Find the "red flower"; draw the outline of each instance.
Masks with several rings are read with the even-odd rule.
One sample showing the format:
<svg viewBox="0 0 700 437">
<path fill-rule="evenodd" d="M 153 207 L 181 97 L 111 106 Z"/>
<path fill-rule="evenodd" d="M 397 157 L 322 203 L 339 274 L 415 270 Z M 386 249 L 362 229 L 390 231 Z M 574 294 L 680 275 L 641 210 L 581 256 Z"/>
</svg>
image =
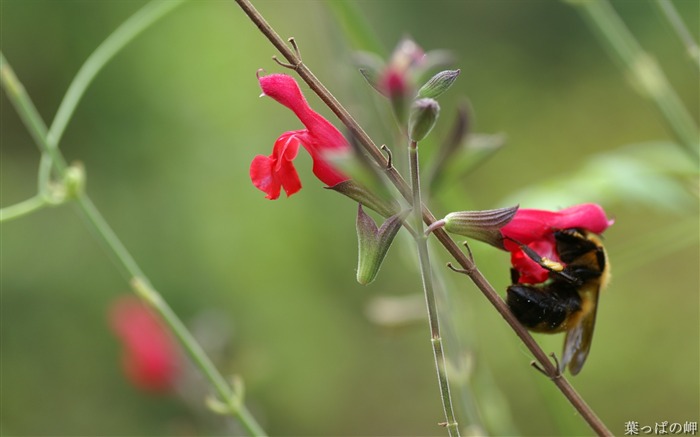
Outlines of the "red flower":
<svg viewBox="0 0 700 437">
<path fill-rule="evenodd" d="M 257 155 L 250 165 L 250 176 L 254 185 L 267 194 L 267 199 L 278 199 L 282 187 L 289 197 L 301 189 L 301 183 L 292 161 L 296 158 L 300 144 L 308 151 L 313 161 L 313 172 L 317 178 L 330 187 L 349 179 L 330 164 L 327 160 L 326 154 L 330 152 L 344 152 L 349 150 L 349 144 L 340 132 L 326 119 L 311 109 L 296 82 L 292 77 L 282 74 L 273 74 L 258 78 L 264 95 L 271 97 L 294 112 L 307 129 L 286 132 L 276 139 L 271 156 Z"/>
<path fill-rule="evenodd" d="M 394 50 L 388 63 L 378 77 L 377 88 L 383 95 L 391 99 L 408 96 L 413 85 L 413 77 L 418 69 L 426 63 L 426 53 L 411 38 L 403 38 L 398 44 Z"/>
<path fill-rule="evenodd" d="M 173 386 L 177 373 L 179 358 L 176 345 L 171 337 L 158 318 L 137 298 L 133 296 L 125 296 L 116 300 L 111 306 L 109 312 L 110 327 L 122 342 L 124 347 L 122 362 L 123 368 L 128 379 L 138 388 L 154 392 L 165 392 Z"/>
<path fill-rule="evenodd" d="M 548 271 L 539 265 L 524 253 L 520 247 L 514 240 L 528 246 L 541 256 L 560 263 L 555 244 L 554 232 L 561 229 L 578 228 L 599 234 L 613 224 L 613 220 L 607 219 L 604 210 L 598 204 L 580 204 L 557 212 L 551 211 L 531 209 L 519 209 L 513 219 L 500 230 L 504 238 L 505 249 L 511 252 L 511 264 L 520 274 L 519 282 L 532 284 L 544 282 L 548 277 Z"/>
</svg>

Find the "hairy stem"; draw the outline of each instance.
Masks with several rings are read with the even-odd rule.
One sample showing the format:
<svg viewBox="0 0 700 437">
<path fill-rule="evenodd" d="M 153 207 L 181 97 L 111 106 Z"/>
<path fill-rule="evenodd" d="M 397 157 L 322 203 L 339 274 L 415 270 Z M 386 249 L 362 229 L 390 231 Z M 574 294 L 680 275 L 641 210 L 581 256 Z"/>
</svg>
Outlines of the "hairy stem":
<svg viewBox="0 0 700 437">
<path fill-rule="evenodd" d="M 421 272 L 421 276 L 425 297 L 431 334 L 431 340 L 445 418 L 445 425 L 450 436 L 459 436 L 459 428 L 455 417 L 446 369 L 446 365 L 441 336 L 429 254 L 427 243 L 427 237 L 423 232 L 424 223 L 421 210 L 419 206 L 422 205 L 419 170 L 418 149 L 416 141 L 410 141 L 408 149 L 409 157 L 409 167 L 412 185 L 413 207 L 416 232 L 414 236 L 416 242 Z"/>
<path fill-rule="evenodd" d="M 448 252 L 468 274 L 474 283 L 515 332 L 566 398 L 596 433 L 601 436 L 613 436 L 610 431 L 558 370 L 528 332 L 514 317 L 496 291 L 460 248 L 443 229 L 436 229 L 433 234 Z M 339 119 L 380 168 L 386 168 L 387 161 L 377 146 L 348 112 L 317 78 L 295 53 L 267 22 L 248 0 L 234 0 L 263 34 L 294 68 L 297 73 Z M 407 201 L 412 202 L 411 190 L 401 175 L 394 168 L 389 168 L 386 173 L 388 178 Z M 422 205 L 423 220 L 428 226 L 437 220 L 428 208 Z"/>
</svg>

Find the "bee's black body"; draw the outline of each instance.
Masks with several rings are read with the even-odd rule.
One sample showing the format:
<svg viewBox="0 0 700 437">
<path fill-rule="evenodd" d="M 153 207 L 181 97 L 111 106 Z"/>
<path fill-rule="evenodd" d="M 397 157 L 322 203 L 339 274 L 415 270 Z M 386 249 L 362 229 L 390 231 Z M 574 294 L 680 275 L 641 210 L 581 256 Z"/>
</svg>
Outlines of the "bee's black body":
<svg viewBox="0 0 700 437">
<path fill-rule="evenodd" d="M 546 260 L 527 247 L 521 246 L 524 252 L 543 267 L 550 271 L 548 281 L 542 284 L 520 284 L 517 270 L 511 270 L 513 284 L 507 288 L 507 303 L 511 311 L 524 326 L 533 331 L 551 333 L 567 331 L 564 352 L 561 362 L 562 369 L 570 362 L 569 368 L 572 374 L 578 373 L 589 352 L 593 330 L 599 291 L 608 279 L 608 267 L 605 251 L 598 235 L 579 229 L 565 229 L 554 232 L 557 253 L 564 265 Z"/>
</svg>

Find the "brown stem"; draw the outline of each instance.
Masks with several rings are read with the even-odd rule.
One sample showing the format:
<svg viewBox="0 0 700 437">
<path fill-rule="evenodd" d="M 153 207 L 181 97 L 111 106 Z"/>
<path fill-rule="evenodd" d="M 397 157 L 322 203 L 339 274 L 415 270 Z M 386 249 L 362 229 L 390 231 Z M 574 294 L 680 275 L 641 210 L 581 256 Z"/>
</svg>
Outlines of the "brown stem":
<svg viewBox="0 0 700 437">
<path fill-rule="evenodd" d="M 466 272 L 474 283 L 510 326 L 540 364 L 550 378 L 598 436 L 609 436 L 613 435 L 554 365 L 525 328 L 518 322 L 495 290 L 474 264 L 443 229 L 436 229 L 432 232 L 438 240 Z M 387 168 L 387 161 L 377 146 L 350 114 L 316 77 L 311 71 L 267 22 L 248 0 L 235 0 L 241 8 L 272 44 L 276 47 L 297 73 L 339 119 L 362 146 L 366 153 L 381 167 Z M 412 190 L 395 168 L 389 167 L 386 172 L 388 178 L 406 200 L 412 202 Z M 423 220 L 429 226 L 437 220 L 427 207 L 423 204 Z"/>
</svg>

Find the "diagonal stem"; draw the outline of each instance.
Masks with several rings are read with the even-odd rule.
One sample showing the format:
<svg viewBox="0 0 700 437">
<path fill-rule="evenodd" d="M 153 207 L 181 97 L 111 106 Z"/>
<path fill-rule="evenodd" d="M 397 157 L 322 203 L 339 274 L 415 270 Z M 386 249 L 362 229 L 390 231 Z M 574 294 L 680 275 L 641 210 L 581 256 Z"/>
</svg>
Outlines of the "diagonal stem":
<svg viewBox="0 0 700 437">
<path fill-rule="evenodd" d="M 700 48 L 687 28 L 678 12 L 670 0 L 656 0 L 656 4 L 665 16 L 670 24 L 685 47 L 689 56 L 696 66 L 700 69 Z"/>
<path fill-rule="evenodd" d="M 510 326 L 547 373 L 558 388 L 594 431 L 601 436 L 612 436 L 612 434 L 566 379 L 558 370 L 524 327 L 518 322 L 495 290 L 474 264 L 443 229 L 437 229 L 433 233 L 441 244 L 468 274 L 474 283 Z M 294 68 L 297 73 L 339 119 L 356 139 L 366 153 L 381 167 L 387 167 L 387 161 L 377 146 L 349 113 L 327 89 L 267 22 L 248 0 L 234 0 L 263 34 Z M 386 173 L 388 178 L 406 200 L 410 202 L 412 198 L 411 190 L 401 175 L 392 166 Z M 437 220 L 427 207 L 423 205 L 423 220 L 428 226 Z"/>
<path fill-rule="evenodd" d="M 700 162 L 700 145 L 697 124 L 685 107 L 682 101 L 672 87 L 657 61 L 644 51 L 637 40 L 622 20 L 608 0 L 592 0 L 588 1 L 573 1 L 572 4 L 577 8 L 583 18 L 613 57 L 629 73 L 634 85 L 641 91 L 643 95 L 653 101 L 679 143 L 696 162 Z"/>
</svg>

